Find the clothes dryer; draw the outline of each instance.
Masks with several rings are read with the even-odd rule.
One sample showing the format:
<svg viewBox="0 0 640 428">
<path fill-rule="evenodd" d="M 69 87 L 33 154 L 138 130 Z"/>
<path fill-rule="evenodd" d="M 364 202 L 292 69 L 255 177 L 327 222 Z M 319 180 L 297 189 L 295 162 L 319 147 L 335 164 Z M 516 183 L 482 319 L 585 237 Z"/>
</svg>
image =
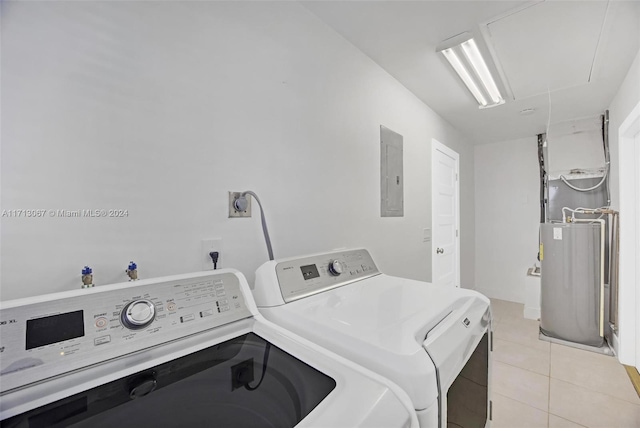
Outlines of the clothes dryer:
<svg viewBox="0 0 640 428">
<path fill-rule="evenodd" d="M 253 292 L 260 312 L 269 320 L 386 377 L 404 389 L 410 396 L 422 427 L 447 427 L 482 428 L 490 425 L 491 319 L 490 302 L 486 297 L 472 290 L 438 287 L 428 283 L 385 275 L 380 272 L 367 249 L 356 249 L 271 261 L 258 268 Z"/>
</svg>

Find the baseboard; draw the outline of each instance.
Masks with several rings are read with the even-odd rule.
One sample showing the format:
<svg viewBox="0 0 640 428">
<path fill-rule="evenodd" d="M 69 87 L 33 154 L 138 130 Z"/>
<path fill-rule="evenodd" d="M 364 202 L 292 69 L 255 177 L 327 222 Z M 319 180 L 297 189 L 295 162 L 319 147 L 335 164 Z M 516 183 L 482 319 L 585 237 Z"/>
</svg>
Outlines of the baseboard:
<svg viewBox="0 0 640 428">
<path fill-rule="evenodd" d="M 626 371 L 639 397 L 640 397 L 640 375 L 638 371 L 635 367 L 624 365 Z"/>
<path fill-rule="evenodd" d="M 506 301 L 518 303 L 524 303 L 524 299 L 520 296 L 510 290 L 476 287 L 475 290 L 479 292 L 487 297 Z"/>
<path fill-rule="evenodd" d="M 525 305 L 524 312 L 524 318 L 534 320 L 539 320 L 541 312 L 540 308 L 536 308 L 526 307 Z"/>
<path fill-rule="evenodd" d="M 610 345 L 613 349 L 619 361 L 619 354 L 620 356 L 619 349 L 619 340 L 617 335 L 616 332 L 612 332 L 610 339 Z"/>
<path fill-rule="evenodd" d="M 615 358 L 615 354 L 606 341 L 607 340 L 603 341 L 603 345 L 599 347 L 587 345 L 575 342 L 568 341 L 560 339 L 545 335 L 540 327 L 539 335 L 539 339 L 545 341 L 562 345 L 596 353 L 610 356 Z"/>
</svg>

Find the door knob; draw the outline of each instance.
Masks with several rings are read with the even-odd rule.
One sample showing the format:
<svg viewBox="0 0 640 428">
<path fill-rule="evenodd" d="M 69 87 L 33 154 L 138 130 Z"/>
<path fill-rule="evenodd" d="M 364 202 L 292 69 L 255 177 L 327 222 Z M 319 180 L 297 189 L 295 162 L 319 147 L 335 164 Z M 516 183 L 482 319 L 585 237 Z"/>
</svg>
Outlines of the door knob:
<svg viewBox="0 0 640 428">
<path fill-rule="evenodd" d="M 442 254 L 444 253 L 444 249 L 442 248 L 437 248 L 436 251 L 437 254 Z"/>
</svg>

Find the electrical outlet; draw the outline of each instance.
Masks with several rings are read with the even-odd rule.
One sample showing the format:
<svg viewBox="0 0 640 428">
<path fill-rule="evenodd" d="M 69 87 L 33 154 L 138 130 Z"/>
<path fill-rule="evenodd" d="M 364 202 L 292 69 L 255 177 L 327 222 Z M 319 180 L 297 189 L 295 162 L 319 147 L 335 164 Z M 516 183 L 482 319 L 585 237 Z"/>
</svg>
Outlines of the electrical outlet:
<svg viewBox="0 0 640 428">
<path fill-rule="evenodd" d="M 214 238 L 212 239 L 205 239 L 201 241 L 201 256 L 202 270 L 214 270 L 214 265 L 209 253 L 217 251 L 219 254 L 217 265 L 218 270 L 223 266 L 224 254 L 222 250 L 222 238 Z"/>
<path fill-rule="evenodd" d="M 251 204 L 252 200 L 251 195 L 245 195 L 247 203 L 246 209 L 241 211 L 237 210 L 235 205 L 235 201 L 241 196 L 242 192 L 229 192 L 229 218 L 247 217 L 251 217 Z"/>
</svg>

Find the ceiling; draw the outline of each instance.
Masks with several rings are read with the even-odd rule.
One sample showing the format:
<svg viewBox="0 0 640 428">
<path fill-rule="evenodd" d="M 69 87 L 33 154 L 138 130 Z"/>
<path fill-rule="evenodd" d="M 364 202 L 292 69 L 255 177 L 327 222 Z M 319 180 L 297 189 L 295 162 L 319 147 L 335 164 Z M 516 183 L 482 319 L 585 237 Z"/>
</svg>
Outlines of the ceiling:
<svg viewBox="0 0 640 428">
<path fill-rule="evenodd" d="M 488 1 L 304 1 L 303 5 L 377 63 L 425 103 L 468 137 L 475 144 L 503 141 L 535 135 L 560 122 L 599 115 L 608 107 L 625 77 L 640 47 L 640 1 Z M 472 96 L 442 56 L 436 53 L 436 47 L 445 40 L 466 31 L 473 34 L 506 99 L 506 104 L 490 108 L 480 109 Z M 520 113 L 528 109 L 534 109 L 527 114 Z"/>
</svg>

